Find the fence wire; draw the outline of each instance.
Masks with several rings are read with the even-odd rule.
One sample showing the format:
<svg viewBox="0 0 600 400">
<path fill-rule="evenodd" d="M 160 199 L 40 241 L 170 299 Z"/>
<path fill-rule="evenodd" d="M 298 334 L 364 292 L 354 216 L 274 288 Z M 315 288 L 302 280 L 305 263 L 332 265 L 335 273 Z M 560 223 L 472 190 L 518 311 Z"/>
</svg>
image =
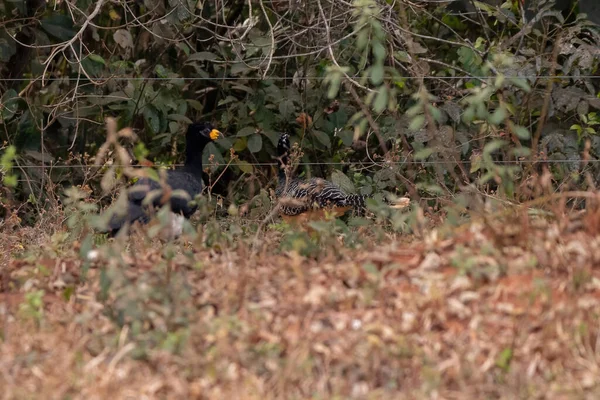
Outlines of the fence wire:
<svg viewBox="0 0 600 400">
<path fill-rule="evenodd" d="M 291 77 L 273 76 L 261 77 L 257 76 L 249 77 L 167 77 L 139 77 L 117 76 L 111 76 L 107 77 L 94 77 L 97 83 L 103 83 L 112 80 L 143 81 L 174 81 L 178 80 L 193 81 L 263 81 L 267 80 L 288 81 L 302 81 L 315 80 L 322 81 L 328 78 L 325 76 L 303 76 Z M 472 75 L 439 76 L 431 75 L 421 75 L 419 76 L 398 76 L 394 77 L 395 80 L 406 79 L 445 80 L 478 79 L 482 80 L 497 77 L 497 75 L 480 76 Z M 514 79 L 518 78 L 523 79 L 600 79 L 600 75 L 503 75 L 507 79 Z M 44 77 L 41 76 L 33 78 L 0 78 L 0 82 L 11 82 L 52 80 L 76 82 L 81 82 L 87 79 L 80 77 Z M 352 79 L 360 79 L 362 76 L 351 76 Z"/>
<path fill-rule="evenodd" d="M 357 165 L 378 166 L 382 167 L 400 165 L 447 165 L 453 161 L 430 161 L 408 160 L 401 161 L 374 161 L 369 163 L 361 162 L 302 162 L 295 164 L 299 166 L 344 166 Z M 145 167 L 138 165 L 108 164 L 97 165 L 91 164 L 51 164 L 47 165 L 37 164 L 21 164 L 12 168 L 18 168 L 29 169 L 34 168 L 57 169 L 91 168 L 119 167 L 148 168 L 161 168 L 182 167 L 186 165 L 182 163 L 166 164 L 156 164 L 150 167 Z M 502 160 L 494 161 L 495 164 L 518 165 L 532 163 L 556 164 L 575 163 L 599 163 L 600 159 L 592 159 L 588 160 L 576 159 L 546 159 L 533 161 L 528 159 L 526 160 Z M 220 164 L 217 166 L 278 166 L 279 164 L 275 162 L 244 162 L 242 163 L 230 163 Z M 464 164 L 470 162 L 467 160 L 463 161 L 457 160 L 453 163 L 460 164 Z"/>
</svg>

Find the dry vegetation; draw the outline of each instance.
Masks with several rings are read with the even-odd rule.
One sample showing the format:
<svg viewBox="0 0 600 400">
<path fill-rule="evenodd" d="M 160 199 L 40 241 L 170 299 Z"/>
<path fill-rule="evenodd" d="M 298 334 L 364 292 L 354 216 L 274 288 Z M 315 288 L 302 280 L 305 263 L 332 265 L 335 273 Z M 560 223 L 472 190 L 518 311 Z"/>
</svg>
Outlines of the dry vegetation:
<svg viewBox="0 0 600 400">
<path fill-rule="evenodd" d="M 150 398 L 330 399 L 335 398 L 387 399 L 431 398 L 448 399 L 516 398 L 591 399 L 599 395 L 598 305 L 600 300 L 600 237 L 598 208 L 589 204 L 585 213 L 554 219 L 531 217 L 524 209 L 491 222 L 475 221 L 456 229 L 437 228 L 420 237 L 386 235 L 383 240 L 368 239 L 353 249 L 340 246 L 322 249 L 308 258 L 293 251 L 276 251 L 282 234 L 271 226 L 259 251 L 253 251 L 242 236 L 230 244 L 204 246 L 208 236 L 178 243 L 161 243 L 136 233 L 123 253 L 119 242 L 103 244 L 100 258 L 89 265 L 81 260 L 79 243 L 72 244 L 61 227 L 52 232 L 48 221 L 38 228 L 5 227 L 1 234 L 3 273 L 0 297 L 1 340 L 0 345 L 0 385 L 4 399 L 43 398 L 63 399 Z"/>
</svg>

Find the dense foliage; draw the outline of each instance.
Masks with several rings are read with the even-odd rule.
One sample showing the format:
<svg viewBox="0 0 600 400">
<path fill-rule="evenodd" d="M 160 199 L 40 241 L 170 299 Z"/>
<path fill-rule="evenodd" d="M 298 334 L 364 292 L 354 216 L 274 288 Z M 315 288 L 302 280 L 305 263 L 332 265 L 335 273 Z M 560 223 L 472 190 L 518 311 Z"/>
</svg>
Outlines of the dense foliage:
<svg viewBox="0 0 600 400">
<path fill-rule="evenodd" d="M 509 196 L 530 185 L 520 160 L 562 160 L 550 165 L 559 182 L 581 183 L 581 160 L 600 157 L 600 141 L 596 135 L 600 107 L 598 69 L 600 57 L 598 28 L 577 14 L 577 6 L 558 11 L 548 1 L 528 2 L 526 11 L 519 1 L 472 3 L 477 7 L 461 10 L 438 2 L 415 4 L 410 2 L 365 0 L 269 1 L 228 0 L 220 2 L 159 0 L 50 2 L 0 1 L 0 126 L 5 185 L 16 188 L 11 194 L 5 189 L 1 198 L 40 209 L 57 190 L 55 186 L 88 185 L 97 197 L 102 195 L 99 182 L 103 171 L 91 168 L 93 157 L 106 138 L 104 119 L 116 116 L 120 127 L 132 127 L 143 144 L 125 143 L 137 159 L 167 164 L 182 161 L 183 129 L 191 120 L 212 119 L 228 137 L 208 147 L 205 155 L 211 186 L 219 175 L 213 173 L 231 160 L 231 165 L 212 189 L 238 204 L 250 200 L 271 182 L 277 133 L 286 128 L 303 147 L 303 173 L 329 177 L 348 190 L 384 190 L 410 194 L 413 199 L 457 192 L 466 185 L 499 187 Z"/>
</svg>

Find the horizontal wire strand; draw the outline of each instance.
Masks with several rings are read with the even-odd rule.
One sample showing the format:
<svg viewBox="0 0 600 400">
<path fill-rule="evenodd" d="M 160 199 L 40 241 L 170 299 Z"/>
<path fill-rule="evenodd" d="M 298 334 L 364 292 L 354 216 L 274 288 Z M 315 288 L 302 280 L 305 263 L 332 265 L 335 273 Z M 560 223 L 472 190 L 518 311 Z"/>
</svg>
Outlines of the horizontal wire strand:
<svg viewBox="0 0 600 400">
<path fill-rule="evenodd" d="M 175 80 L 198 81 L 236 81 L 247 80 L 254 81 L 277 80 L 324 80 L 328 78 L 324 76 L 318 77 L 221 77 L 140 77 L 112 76 L 110 77 L 94 77 L 98 81 L 105 82 L 111 80 L 146 81 L 170 81 Z M 532 79 L 600 79 L 600 75 L 560 75 L 556 76 L 548 75 L 504 75 L 504 78 L 511 79 L 517 78 Z M 481 79 L 496 78 L 497 75 L 481 76 L 470 75 L 448 76 L 438 76 L 425 75 L 421 76 L 398 76 L 393 79 L 446 79 L 450 80 L 455 79 Z M 37 81 L 42 81 L 42 76 L 34 78 L 0 78 L 0 82 Z M 45 80 L 76 81 L 81 81 L 86 78 L 70 77 L 49 77 Z M 355 76 L 356 80 L 361 76 Z"/>
<path fill-rule="evenodd" d="M 405 160 L 407 161 L 381 162 L 374 162 L 369 164 L 365 163 L 335 162 L 306 162 L 295 164 L 299 166 L 339 165 L 347 165 L 385 166 L 410 164 L 415 165 L 447 165 L 448 161 L 425 161 Z M 74 164 L 68 165 L 60 164 L 48 165 L 26 164 L 12 167 L 13 169 L 24 168 L 22 169 L 39 168 L 53 169 L 85 168 L 126 167 L 128 165 L 118 164 L 104 164 L 99 166 L 83 164 Z M 576 162 L 581 163 L 599 163 L 600 159 L 587 160 L 575 159 L 560 159 L 556 160 L 538 160 L 534 163 L 572 163 Z M 220 164 L 216 166 L 278 166 L 276 162 L 253 163 L 249 162 L 240 163 Z M 181 167 L 186 165 L 178 162 L 177 164 L 157 164 L 152 166 L 146 167 L 138 165 L 129 165 L 129 167 L 136 168 L 160 168 Z M 531 160 L 501 160 L 493 162 L 496 164 L 518 164 L 531 163 Z M 461 161 L 457 163 L 463 164 L 470 161 Z"/>
</svg>

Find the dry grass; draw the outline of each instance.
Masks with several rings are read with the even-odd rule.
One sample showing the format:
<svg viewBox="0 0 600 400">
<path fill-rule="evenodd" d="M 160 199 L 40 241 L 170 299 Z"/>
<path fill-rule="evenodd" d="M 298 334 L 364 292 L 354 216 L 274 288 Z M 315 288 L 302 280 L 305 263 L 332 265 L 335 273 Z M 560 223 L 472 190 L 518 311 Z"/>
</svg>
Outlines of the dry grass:
<svg viewBox="0 0 600 400">
<path fill-rule="evenodd" d="M 321 253 L 317 258 L 264 250 L 254 255 L 241 239 L 235 245 L 207 248 L 196 242 L 180 245 L 138 240 L 122 254 L 114 243 L 88 271 L 78 255 L 78 246 L 41 232 L 23 232 L 17 227 L 3 235 L 3 250 L 13 255 L 4 269 L 0 299 L 0 319 L 3 323 L 0 347 L 0 383 L 2 398 L 95 399 L 159 398 L 320 399 L 345 398 L 376 399 L 506 399 L 529 398 L 568 399 L 599 398 L 600 356 L 599 342 L 600 258 L 599 214 L 591 210 L 581 218 L 553 222 L 521 216 L 510 217 L 490 224 L 475 223 L 446 235 L 434 230 L 422 240 L 387 239 L 386 243 Z M 28 294 L 45 291 L 40 307 Z"/>
</svg>

